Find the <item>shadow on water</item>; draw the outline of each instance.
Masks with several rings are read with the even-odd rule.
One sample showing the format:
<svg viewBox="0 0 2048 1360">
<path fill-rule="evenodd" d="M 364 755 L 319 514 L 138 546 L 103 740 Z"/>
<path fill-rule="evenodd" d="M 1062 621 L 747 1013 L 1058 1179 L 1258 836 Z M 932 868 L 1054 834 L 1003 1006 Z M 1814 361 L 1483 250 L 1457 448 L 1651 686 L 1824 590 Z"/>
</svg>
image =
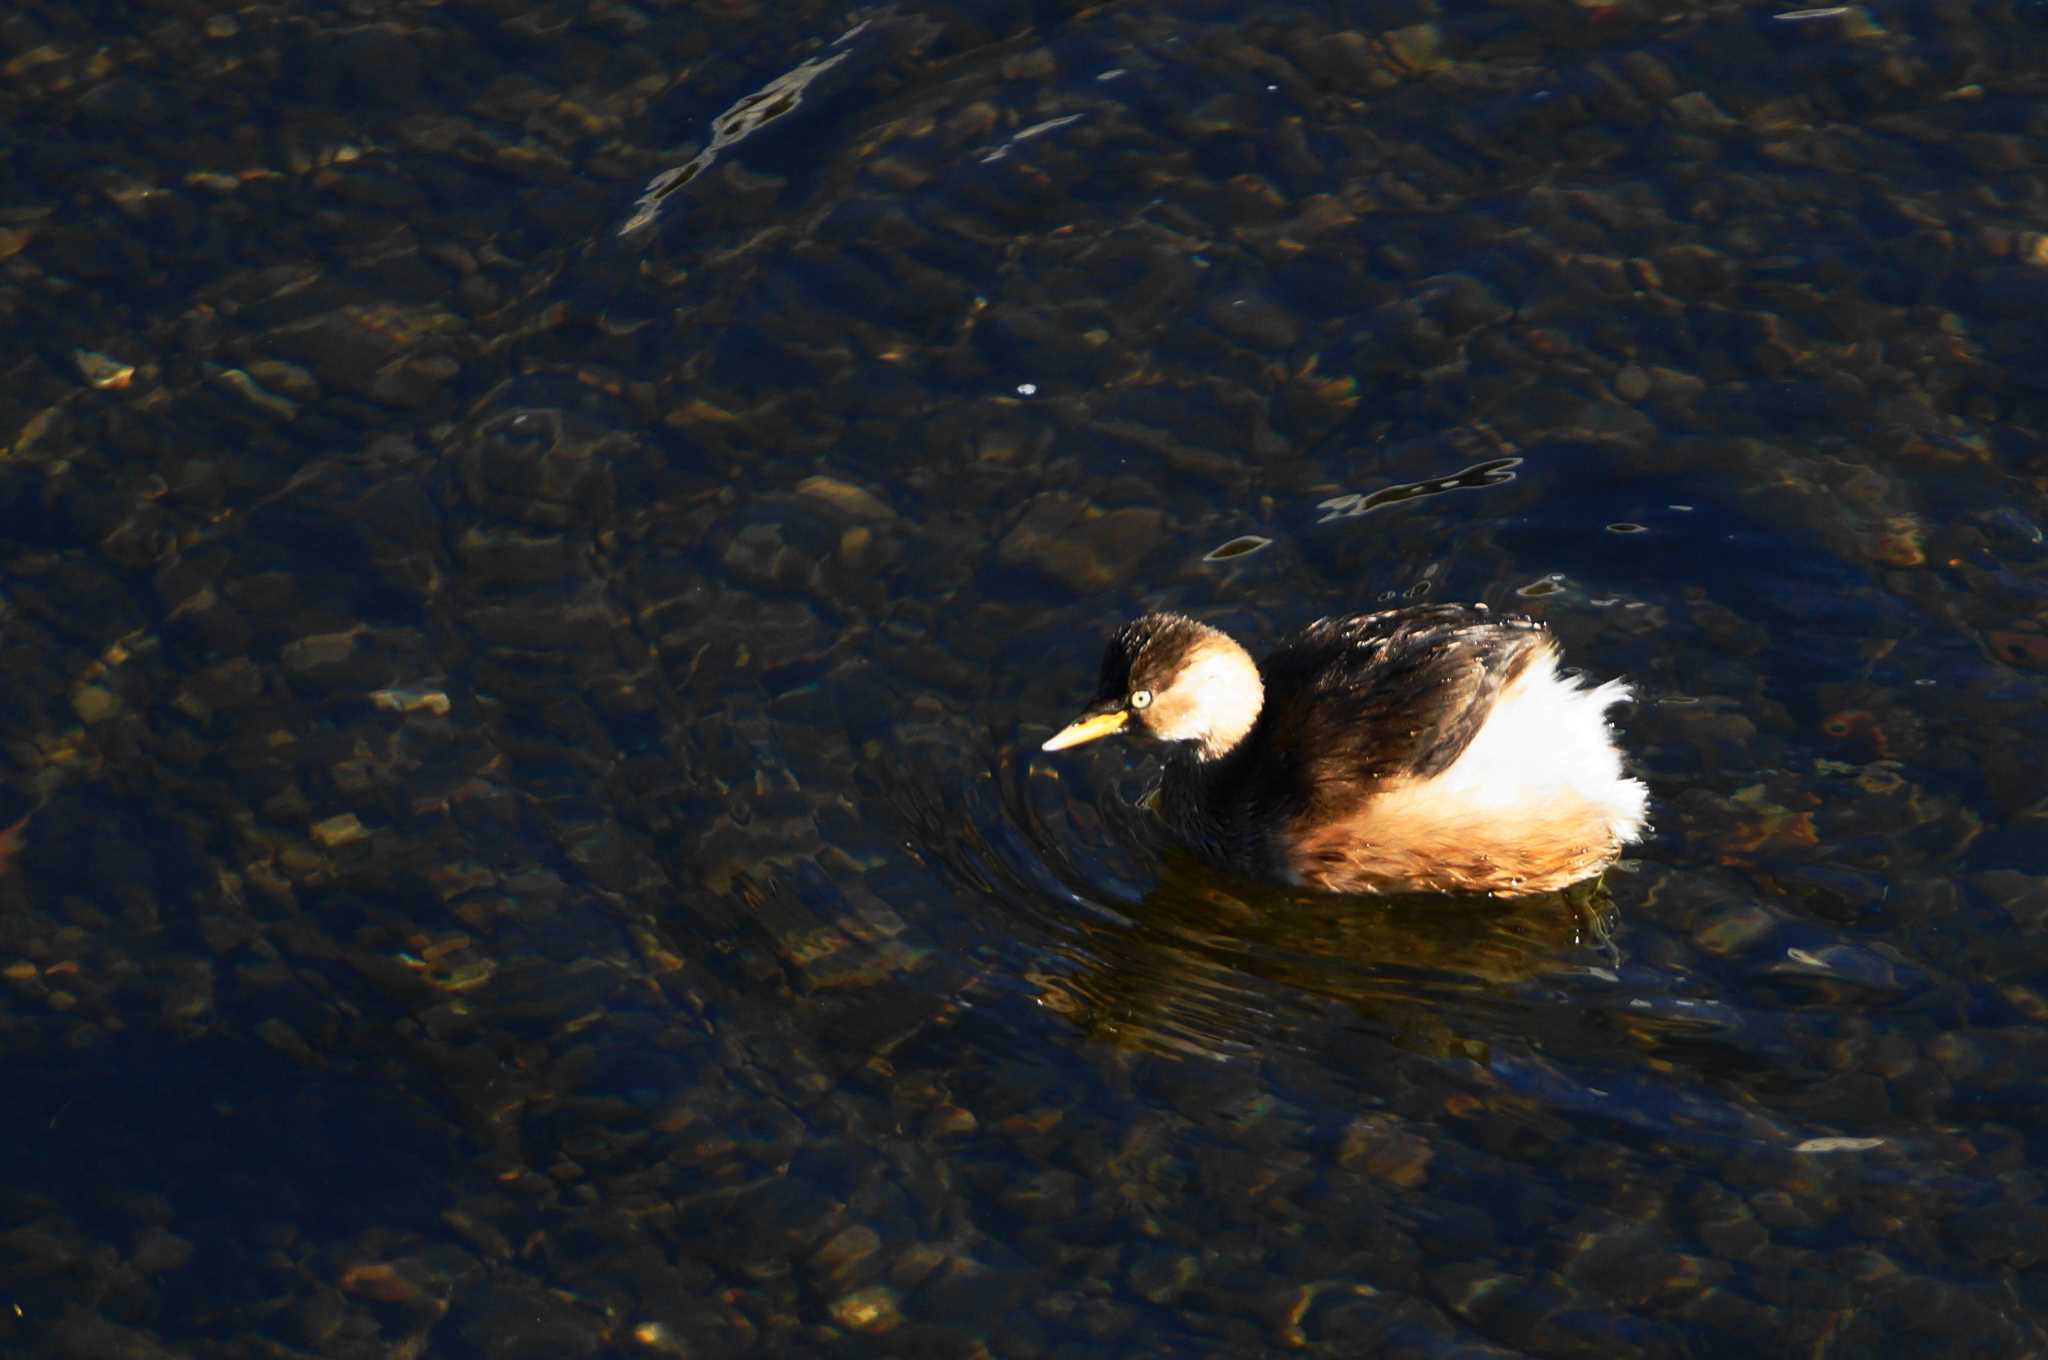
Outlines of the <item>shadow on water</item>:
<svg viewBox="0 0 2048 1360">
<path fill-rule="evenodd" d="M 371 1228 L 408 1232 L 433 1228 L 446 1186 L 462 1177 L 470 1151 L 431 1102 L 413 1100 L 376 1072 L 323 1069 L 251 1038 L 139 1035 L 111 1041 L 83 1054 L 9 1058 L 15 1096 L 0 1104 L 0 1136 L 9 1151 L 4 1216 L 18 1223 L 44 1218 L 55 1208 L 89 1234 L 164 1236 L 165 1263 L 190 1263 L 150 1305 L 189 1321 L 219 1307 L 244 1306 L 280 1286 L 262 1242 L 342 1243 Z M 26 1234 L 14 1238 L 0 1258 L 0 1291 L 45 1323 L 70 1290 L 98 1273 L 67 1243 Z M 116 1289 L 117 1309 L 131 1308 L 156 1289 L 141 1276 Z"/>
</svg>

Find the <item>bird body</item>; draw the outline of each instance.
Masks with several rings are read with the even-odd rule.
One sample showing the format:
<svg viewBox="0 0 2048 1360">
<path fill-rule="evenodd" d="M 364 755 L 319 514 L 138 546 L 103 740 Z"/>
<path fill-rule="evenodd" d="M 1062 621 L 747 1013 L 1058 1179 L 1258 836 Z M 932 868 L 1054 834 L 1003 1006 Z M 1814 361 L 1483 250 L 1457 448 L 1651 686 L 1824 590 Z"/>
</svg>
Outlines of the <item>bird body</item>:
<svg viewBox="0 0 2048 1360">
<path fill-rule="evenodd" d="M 1508 895 L 1550 891 L 1601 872 L 1643 828 L 1648 790 L 1625 774 L 1604 713 L 1630 693 L 1618 680 L 1590 688 L 1558 673 L 1556 644 L 1546 628 L 1527 618 L 1494 616 L 1482 606 L 1431 605 L 1320 620 L 1287 640 L 1260 664 L 1221 631 L 1177 614 L 1148 614 L 1121 629 L 1106 651 L 1096 703 L 1044 745 L 1053 751 L 1130 727 L 1169 745 L 1157 808 L 1175 836 L 1209 859 L 1245 873 L 1332 892 L 1471 891 Z"/>
</svg>

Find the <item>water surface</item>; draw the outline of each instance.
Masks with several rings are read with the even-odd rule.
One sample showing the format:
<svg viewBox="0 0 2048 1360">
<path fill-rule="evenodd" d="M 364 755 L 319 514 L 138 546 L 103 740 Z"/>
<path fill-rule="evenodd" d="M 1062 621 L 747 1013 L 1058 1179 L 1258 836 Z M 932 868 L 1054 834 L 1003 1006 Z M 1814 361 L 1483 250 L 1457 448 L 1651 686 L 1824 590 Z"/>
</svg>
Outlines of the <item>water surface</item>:
<svg viewBox="0 0 2048 1360">
<path fill-rule="evenodd" d="M 1 1122 L 0 1342 L 22 1356 L 129 1355 L 2021 1355 L 2040 1348 L 2048 825 L 2042 313 L 2048 289 L 2040 5 L 1439 4 L 981 4 L 190 11 L 44 7 L 0 23 L 0 264 L 4 717 L 0 1033 L 13 1083 Z M 1174 852 L 1143 805 L 1155 767 L 1112 744 L 1047 759 L 1037 745 L 1087 697 L 1107 631 L 1143 608 L 1186 609 L 1260 645 L 1319 615 L 1422 599 L 1478 600 L 1544 618 L 1577 668 L 1636 687 L 1618 728 L 1654 799 L 1655 832 L 1598 886 L 1519 902 L 1317 900 L 1227 878 Z"/>
</svg>

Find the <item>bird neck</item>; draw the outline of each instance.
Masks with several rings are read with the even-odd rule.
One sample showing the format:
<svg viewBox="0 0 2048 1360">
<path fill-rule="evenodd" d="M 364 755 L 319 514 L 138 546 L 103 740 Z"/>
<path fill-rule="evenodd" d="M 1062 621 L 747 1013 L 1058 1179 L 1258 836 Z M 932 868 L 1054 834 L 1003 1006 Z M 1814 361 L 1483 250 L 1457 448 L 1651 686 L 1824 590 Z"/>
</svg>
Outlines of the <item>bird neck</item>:
<svg viewBox="0 0 2048 1360">
<path fill-rule="evenodd" d="M 1259 778 L 1261 739 L 1255 727 L 1254 733 L 1215 758 L 1204 757 L 1193 742 L 1169 748 L 1158 792 L 1157 810 L 1179 842 L 1212 859 L 1257 874 L 1271 870 L 1265 812 L 1270 803 Z"/>
</svg>

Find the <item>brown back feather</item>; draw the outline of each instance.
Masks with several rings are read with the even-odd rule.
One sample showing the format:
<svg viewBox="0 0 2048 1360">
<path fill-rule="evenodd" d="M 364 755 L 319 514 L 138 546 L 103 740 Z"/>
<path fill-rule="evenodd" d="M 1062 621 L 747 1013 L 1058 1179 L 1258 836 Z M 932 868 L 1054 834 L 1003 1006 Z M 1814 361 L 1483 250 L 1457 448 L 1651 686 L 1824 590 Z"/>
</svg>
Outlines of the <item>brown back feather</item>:
<svg viewBox="0 0 2048 1360">
<path fill-rule="evenodd" d="M 1318 621 L 1282 647 L 1264 663 L 1274 744 L 1302 753 L 1299 775 L 1306 819 L 1340 816 L 1392 779 L 1426 779 L 1447 769 L 1469 746 L 1502 692 L 1552 642 L 1546 630 L 1532 619 L 1498 616 L 1465 605 L 1438 606 Z"/>
</svg>

